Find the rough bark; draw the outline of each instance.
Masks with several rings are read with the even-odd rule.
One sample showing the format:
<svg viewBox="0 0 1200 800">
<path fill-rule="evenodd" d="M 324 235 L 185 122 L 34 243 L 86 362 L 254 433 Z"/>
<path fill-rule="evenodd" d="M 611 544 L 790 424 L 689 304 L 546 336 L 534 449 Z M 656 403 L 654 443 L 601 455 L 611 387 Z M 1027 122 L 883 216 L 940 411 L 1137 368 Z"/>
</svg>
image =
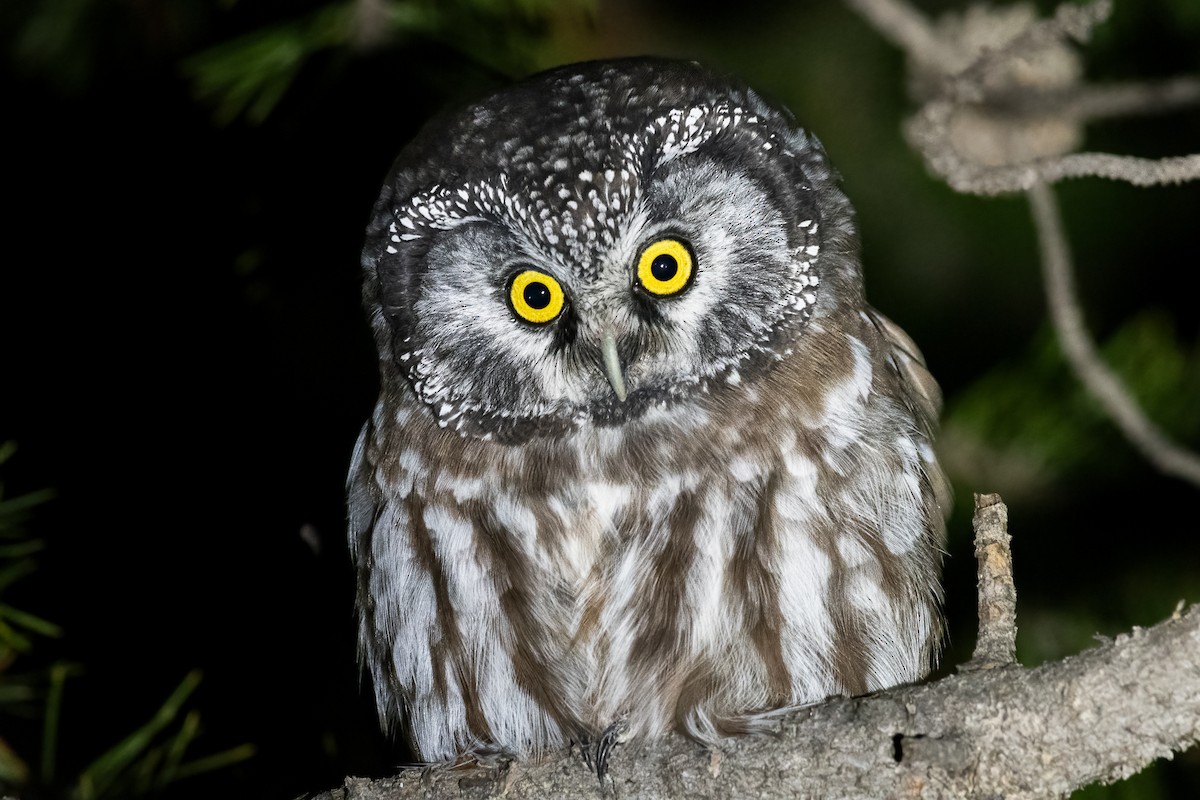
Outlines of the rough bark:
<svg viewBox="0 0 1200 800">
<path fill-rule="evenodd" d="M 1016 595 L 1012 569 L 1011 537 L 1007 530 L 1007 507 L 997 494 L 976 494 L 974 519 L 975 553 L 977 562 L 979 631 L 976 646 L 971 661 L 961 669 L 987 669 L 1016 664 Z"/>
<path fill-rule="evenodd" d="M 1200 606 L 1177 610 L 1169 619 L 1149 629 L 1139 628 L 1078 655 L 1027 670 L 1011 661 L 1011 638 L 1015 630 L 1006 508 L 996 495 L 976 496 L 976 550 L 980 565 L 980 647 L 960 673 L 927 684 L 902 687 L 865 697 L 841 698 L 781 715 L 774 736 L 730 740 L 717 752 L 679 738 L 627 743 L 616 748 L 603 783 L 590 772 L 576 751 L 537 763 L 509 763 L 498 766 L 411 770 L 383 780 L 349 778 L 343 787 L 317 795 L 313 800 L 400 800 L 404 798 L 621 798 L 880 798 L 1055 798 L 1092 783 L 1116 781 L 1200 741 Z"/>
</svg>

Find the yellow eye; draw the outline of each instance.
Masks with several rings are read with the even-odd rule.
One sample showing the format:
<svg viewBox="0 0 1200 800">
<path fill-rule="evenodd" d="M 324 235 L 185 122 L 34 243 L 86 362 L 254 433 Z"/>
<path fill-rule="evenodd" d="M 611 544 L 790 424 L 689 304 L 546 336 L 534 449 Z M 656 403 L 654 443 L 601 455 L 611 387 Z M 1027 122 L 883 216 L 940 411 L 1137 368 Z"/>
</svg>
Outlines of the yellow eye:
<svg viewBox="0 0 1200 800">
<path fill-rule="evenodd" d="M 639 259 L 637 273 L 640 285 L 653 296 L 666 297 L 677 294 L 687 288 L 693 275 L 694 261 L 691 251 L 687 244 L 677 239 L 667 238 L 656 241 L 643 250 Z"/>
<path fill-rule="evenodd" d="M 565 302 L 563 290 L 557 280 L 545 273 L 531 269 L 524 269 L 516 274 L 510 282 L 508 296 L 511 309 L 518 318 L 527 322 L 540 325 L 554 320 L 561 312 Z"/>
</svg>

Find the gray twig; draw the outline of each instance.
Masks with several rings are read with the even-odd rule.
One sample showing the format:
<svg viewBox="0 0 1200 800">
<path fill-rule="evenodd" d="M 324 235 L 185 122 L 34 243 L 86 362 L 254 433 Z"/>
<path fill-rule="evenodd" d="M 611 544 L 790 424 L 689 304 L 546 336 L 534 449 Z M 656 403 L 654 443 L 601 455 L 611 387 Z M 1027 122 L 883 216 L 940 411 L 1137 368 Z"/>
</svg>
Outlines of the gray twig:
<svg viewBox="0 0 1200 800">
<path fill-rule="evenodd" d="M 1102 153 L 1068 152 L 1081 137 L 1077 126 L 1088 119 L 1167 110 L 1200 102 L 1200 81 L 1188 76 L 1157 84 L 1132 84 L 1099 88 L 1080 85 L 1060 44 L 1068 38 L 1082 41 L 1112 13 L 1112 0 L 1059 6 L 1051 19 L 1026 21 L 1024 28 L 1011 31 L 1000 45 L 979 48 L 966 68 L 954 68 L 952 56 L 918 60 L 918 49 L 955 54 L 954 43 L 939 39 L 939 30 L 903 0 L 846 0 L 884 35 L 925 66 L 942 64 L 940 88 L 906 124 L 907 138 L 933 171 L 957 191 L 987 196 L 1024 191 L 1031 202 L 1042 254 L 1045 287 L 1053 325 L 1072 369 L 1131 443 L 1160 471 L 1200 486 L 1200 457 L 1177 445 L 1147 418 L 1130 392 L 1100 358 L 1084 324 L 1075 289 L 1070 254 L 1050 185 L 1066 178 L 1099 177 L 1120 180 L 1136 186 L 1166 185 L 1200 179 L 1200 154 L 1153 159 Z M 1019 59 L 1021 70 L 1011 69 Z"/>
<path fill-rule="evenodd" d="M 998 494 L 976 494 L 973 524 L 975 535 L 975 554 L 977 559 L 979 628 L 976 647 L 972 659 L 960 671 L 1001 667 L 1015 664 L 1016 616 L 1016 592 L 1014 583 L 1007 508 Z"/>
<path fill-rule="evenodd" d="M 949 70 L 956 60 L 955 53 L 939 39 L 922 13 L 903 0 L 846 0 L 847 5 L 869 21 L 881 35 L 903 50 L 908 55 L 944 72 Z"/>
<path fill-rule="evenodd" d="M 1054 194 L 1048 185 L 1036 184 L 1027 191 L 1040 246 L 1044 281 L 1052 323 L 1061 342 L 1068 361 L 1080 379 L 1134 446 L 1161 471 L 1200 486 L 1200 457 L 1178 446 L 1148 419 L 1124 385 L 1102 360 L 1086 329 L 1075 288 L 1071 257 Z"/>
</svg>

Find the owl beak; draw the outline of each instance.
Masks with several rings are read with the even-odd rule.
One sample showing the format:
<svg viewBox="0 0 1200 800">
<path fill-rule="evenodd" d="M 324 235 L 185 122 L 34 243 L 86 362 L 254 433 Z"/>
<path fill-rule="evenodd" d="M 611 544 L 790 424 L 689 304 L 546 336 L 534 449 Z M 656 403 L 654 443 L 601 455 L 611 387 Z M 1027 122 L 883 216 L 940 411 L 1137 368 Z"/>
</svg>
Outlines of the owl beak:
<svg viewBox="0 0 1200 800">
<path fill-rule="evenodd" d="M 605 371 L 607 377 L 619 401 L 624 402 L 627 396 L 623 375 L 618 353 L 616 339 L 612 334 L 605 334 L 602 346 L 602 353 Z"/>
</svg>

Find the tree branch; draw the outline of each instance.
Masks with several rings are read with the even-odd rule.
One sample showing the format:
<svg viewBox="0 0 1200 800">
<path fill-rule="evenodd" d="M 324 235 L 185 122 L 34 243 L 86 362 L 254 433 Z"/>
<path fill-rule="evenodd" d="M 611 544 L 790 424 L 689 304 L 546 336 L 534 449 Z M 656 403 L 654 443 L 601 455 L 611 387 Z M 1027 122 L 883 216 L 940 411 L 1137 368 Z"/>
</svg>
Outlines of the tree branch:
<svg viewBox="0 0 1200 800">
<path fill-rule="evenodd" d="M 603 786 L 575 754 L 538 764 L 513 763 L 498 768 L 414 770 L 384 780 L 349 779 L 342 789 L 324 793 L 316 800 L 398 800 L 500 796 L 513 799 L 630 797 L 647 798 L 811 797 L 938 798 L 1061 798 L 1080 786 L 1126 778 L 1154 760 L 1197 743 L 1200 730 L 1200 608 L 1194 607 L 1149 630 L 1139 629 L 1083 654 L 1031 670 L 1013 667 L 954 675 L 932 684 L 894 690 L 863 698 L 840 699 L 790 714 L 780 722 L 778 737 L 731 740 L 718 757 L 680 738 L 622 745 L 615 753 Z"/>
<path fill-rule="evenodd" d="M 1153 761 L 1200 741 L 1200 609 L 1197 605 L 1150 629 L 1138 629 L 1079 655 L 1028 670 L 1016 665 L 966 671 L 929 684 L 903 687 L 861 698 L 841 698 L 779 715 L 775 736 L 729 739 L 717 753 L 680 738 L 626 743 L 616 749 L 603 784 L 587 769 L 576 752 L 539 762 L 509 762 L 498 766 L 410 770 L 383 780 L 353 778 L 312 800 L 387 800 L 479 797 L 532 798 L 757 798 L 832 797 L 955 799 L 1002 797 L 1012 800 L 1066 796 L 1077 787 L 1124 778 Z M 1012 579 L 998 544 L 1007 550 L 1006 511 L 995 494 L 977 498 L 976 526 L 981 565 L 981 603 L 994 596 L 1002 609 L 1010 602 L 996 589 Z M 981 609 L 981 636 L 994 627 L 997 618 Z M 1002 613 L 997 631 L 1010 629 Z"/>
</svg>

